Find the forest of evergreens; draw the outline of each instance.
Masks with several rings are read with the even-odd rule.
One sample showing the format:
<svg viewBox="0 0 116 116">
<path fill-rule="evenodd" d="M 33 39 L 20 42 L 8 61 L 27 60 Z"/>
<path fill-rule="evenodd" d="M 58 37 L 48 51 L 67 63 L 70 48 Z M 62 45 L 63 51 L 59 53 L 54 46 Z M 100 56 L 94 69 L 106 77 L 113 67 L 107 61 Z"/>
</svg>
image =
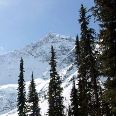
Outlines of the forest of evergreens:
<svg viewBox="0 0 116 116">
<path fill-rule="evenodd" d="M 75 63 L 77 67 L 78 74 L 76 78 L 73 78 L 73 84 L 70 97 L 70 101 L 71 103 L 68 108 L 68 113 L 64 112 L 63 98 L 62 94 L 63 88 L 61 87 L 62 81 L 57 71 L 57 60 L 55 50 L 51 45 L 51 55 L 50 53 L 51 58 L 49 63 L 51 67 L 50 70 L 50 80 L 48 90 L 48 104 L 49 108 L 47 114 L 49 116 L 105 116 L 116 116 L 116 0 L 94 0 L 95 4 L 96 5 L 89 9 L 82 5 L 81 6 L 79 13 L 80 18 L 78 20 L 80 24 L 80 28 L 81 34 L 76 36 L 75 45 Z M 30 83 L 29 89 L 28 98 L 26 98 L 24 75 L 23 58 L 21 58 L 20 65 L 20 71 L 18 83 L 18 96 L 17 100 L 18 116 L 41 116 L 40 111 L 38 93 L 37 95 L 33 74 L 32 72 L 32 79 Z M 96 30 L 91 28 L 89 24 L 90 24 L 91 17 L 94 17 L 96 21 L 100 28 L 99 33 L 100 34 L 96 34 Z M 100 81 L 102 77 L 106 78 L 102 86 Z M 99 46 L 99 49 L 96 49 L 96 45 Z M 92 16 L 88 15 L 92 13 Z"/>
</svg>

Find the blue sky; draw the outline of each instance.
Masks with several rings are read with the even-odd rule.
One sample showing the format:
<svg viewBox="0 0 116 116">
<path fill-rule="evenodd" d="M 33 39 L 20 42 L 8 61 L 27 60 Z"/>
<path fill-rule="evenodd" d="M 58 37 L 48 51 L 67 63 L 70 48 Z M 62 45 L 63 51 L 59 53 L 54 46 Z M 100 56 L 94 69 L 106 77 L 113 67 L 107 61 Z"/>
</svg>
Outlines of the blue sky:
<svg viewBox="0 0 116 116">
<path fill-rule="evenodd" d="M 92 6 L 93 2 L 92 1 L 94 0 L 0 0 L 0 48 L 3 52 L 5 48 L 5 50 L 8 51 L 16 49 L 19 49 L 32 42 L 38 41 L 38 39 L 46 35 L 47 33 L 52 32 L 61 34 L 66 35 L 76 36 L 77 33 L 79 33 L 80 25 L 79 27 L 78 21 L 79 15 L 79 11 L 78 13 L 81 4 L 83 3 L 84 5 L 88 7 Z"/>
</svg>

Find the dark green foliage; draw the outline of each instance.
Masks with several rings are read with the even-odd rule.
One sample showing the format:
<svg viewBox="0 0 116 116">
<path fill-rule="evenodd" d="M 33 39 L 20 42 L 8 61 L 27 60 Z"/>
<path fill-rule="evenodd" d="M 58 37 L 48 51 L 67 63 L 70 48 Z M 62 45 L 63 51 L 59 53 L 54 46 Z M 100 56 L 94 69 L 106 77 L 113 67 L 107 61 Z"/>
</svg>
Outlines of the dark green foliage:
<svg viewBox="0 0 116 116">
<path fill-rule="evenodd" d="M 70 102 L 71 100 L 71 104 L 70 108 L 72 108 L 68 110 L 70 111 L 71 109 L 71 116 L 79 116 L 78 109 L 78 95 L 76 94 L 78 94 L 77 90 L 75 86 L 75 81 L 73 77 L 73 86 L 71 92 L 71 96 L 70 94 L 71 99 Z"/>
<path fill-rule="evenodd" d="M 100 88 L 100 96 L 99 100 L 100 98 L 101 108 L 101 116 L 105 115 L 106 116 L 112 116 L 110 104 L 103 99 L 104 88 L 103 90 L 100 86 L 99 90 Z"/>
<path fill-rule="evenodd" d="M 101 96 L 99 95 L 100 89 L 99 91 L 100 85 L 98 79 L 99 74 L 98 70 L 99 70 L 98 66 L 98 62 L 96 56 L 96 54 L 92 51 L 95 51 L 94 41 L 95 37 L 92 35 L 94 35 L 94 31 L 91 29 L 89 29 L 87 37 L 88 40 L 86 41 L 87 43 L 85 44 L 89 47 L 87 47 L 88 55 L 87 54 L 88 58 L 86 59 L 87 71 L 87 78 L 91 81 L 87 81 L 89 82 L 88 87 L 90 89 L 89 91 L 91 95 L 91 98 L 89 102 L 91 103 L 89 103 L 90 105 L 90 109 L 93 108 L 93 110 L 91 110 L 90 114 L 95 116 L 99 116 L 101 115 L 100 102 L 99 97 Z"/>
<path fill-rule="evenodd" d="M 88 79 L 86 75 L 88 73 L 86 72 L 87 68 L 86 61 L 87 63 L 86 59 L 85 59 L 88 54 L 86 50 L 87 50 L 86 41 L 87 41 L 88 27 L 87 28 L 88 24 L 88 17 L 86 17 L 86 8 L 82 7 L 84 6 L 82 4 L 80 11 L 80 17 L 79 21 L 81 25 L 81 34 L 80 43 L 79 48 L 80 46 L 80 52 L 79 57 L 80 55 L 79 66 L 79 72 L 78 70 L 79 76 L 78 74 L 79 81 L 78 85 L 79 93 L 79 108 L 80 106 L 79 114 L 82 116 L 88 116 L 88 89 L 87 87 L 88 85 L 87 81 Z"/>
<path fill-rule="evenodd" d="M 111 111 L 110 106 L 106 101 L 102 100 L 102 107 L 101 114 L 107 116 L 112 116 L 112 112 Z"/>
<path fill-rule="evenodd" d="M 75 45 L 75 62 L 78 68 L 79 65 L 79 62 L 80 52 L 79 39 L 77 34 Z"/>
<path fill-rule="evenodd" d="M 40 110 L 38 102 L 39 102 L 38 94 L 36 90 L 36 87 L 33 76 L 33 72 L 32 75 L 32 79 L 30 83 L 29 90 L 28 100 L 29 106 L 29 112 L 32 112 L 32 114 L 30 115 L 35 116 L 42 116 L 40 114 Z"/>
<path fill-rule="evenodd" d="M 116 23 L 116 1 L 114 0 L 105 0 L 99 1 L 101 0 L 95 0 L 96 5 L 95 9 L 97 16 L 101 22 L 101 28 L 100 37 L 101 43 L 101 47 L 103 51 L 102 59 L 103 63 L 102 61 L 103 67 L 102 66 L 103 70 L 103 71 L 105 75 L 111 78 L 116 78 L 116 61 L 115 63 L 116 59 L 116 51 L 115 53 L 116 45 L 116 25 L 115 27 Z"/>
<path fill-rule="evenodd" d="M 62 94 L 62 90 L 63 90 L 61 86 L 61 80 L 58 74 L 57 75 L 56 66 L 56 59 L 54 49 L 52 45 L 51 50 L 51 54 L 50 67 L 51 65 L 50 74 L 50 80 L 49 84 L 48 97 L 48 101 L 49 105 L 48 114 L 50 116 L 62 116 L 64 115 L 63 110 L 64 106 L 63 105 L 63 98 L 61 94 Z"/>
<path fill-rule="evenodd" d="M 95 2 L 94 13 L 95 15 L 101 23 L 100 26 L 101 26 L 100 37 L 101 47 L 102 53 L 101 60 L 102 62 L 101 69 L 103 73 L 108 79 L 106 83 L 105 82 L 106 87 L 105 96 L 104 96 L 107 102 L 109 102 L 109 104 L 111 104 L 112 111 L 116 116 L 116 25 L 116 0 L 94 0 Z"/>
<path fill-rule="evenodd" d="M 94 34 L 95 34 L 93 29 L 89 28 L 88 23 L 89 25 L 89 16 L 85 16 L 87 15 L 86 7 L 85 9 L 83 6 L 82 4 L 80 11 L 80 17 L 79 21 L 81 25 L 81 35 L 79 44 L 79 52 L 80 50 L 79 57 L 79 69 L 78 73 L 79 73 L 78 77 L 79 81 L 78 85 L 79 87 L 79 104 L 80 108 L 79 113 L 81 116 L 86 116 L 90 115 L 99 116 L 101 115 L 100 112 L 99 92 L 98 87 L 98 69 L 96 61 L 96 56 L 93 51 L 95 51 L 94 42 L 95 37 Z"/>
<path fill-rule="evenodd" d="M 21 57 L 20 64 L 20 71 L 18 83 L 18 96 L 17 100 L 18 104 L 17 102 L 18 114 L 20 116 L 26 116 L 26 108 L 25 101 L 26 103 L 26 98 L 25 94 L 26 94 L 25 90 L 25 86 L 24 75 L 24 69 L 23 64 L 23 60 Z"/>
</svg>

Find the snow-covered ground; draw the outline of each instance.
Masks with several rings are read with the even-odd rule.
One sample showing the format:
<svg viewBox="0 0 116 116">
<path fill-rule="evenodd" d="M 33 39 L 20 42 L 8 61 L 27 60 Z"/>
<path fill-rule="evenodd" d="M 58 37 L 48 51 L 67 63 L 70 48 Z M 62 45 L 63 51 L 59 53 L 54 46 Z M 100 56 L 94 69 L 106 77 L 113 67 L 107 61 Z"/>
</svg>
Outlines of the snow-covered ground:
<svg viewBox="0 0 116 116">
<path fill-rule="evenodd" d="M 12 107 L 12 103 L 11 102 L 14 102 L 14 107 L 13 107 L 10 109 L 8 110 L 11 112 L 5 113 L 5 111 L 1 112 L 4 113 L 0 115 L 1 116 L 18 116 L 17 114 L 16 103 L 17 93 L 16 95 L 17 91 L 17 84 L 8 84 L 10 85 L 5 85 L 0 87 L 0 91 L 3 90 L 1 91 L 6 91 L 5 96 L 1 96 L 1 98 L 2 98 L 6 97 L 10 101 L 9 106 L 11 105 Z M 48 104 L 47 98 L 48 86 L 49 80 L 45 80 L 38 78 L 40 79 L 35 79 L 37 92 L 38 92 L 40 100 L 39 104 L 41 109 L 41 112 L 42 116 L 46 116 L 44 115 L 47 114 Z M 62 85 L 63 89 L 64 89 L 62 94 L 64 97 L 64 104 L 66 108 L 65 109 L 65 113 L 67 110 L 68 106 L 70 103 L 70 91 L 72 87 L 72 78 L 77 75 L 76 71 L 74 74 L 70 75 L 68 75 L 69 74 L 65 72 L 70 69 L 68 67 L 67 70 L 61 70 L 62 74 L 64 71 L 64 76 L 63 74 L 62 78 L 65 77 L 65 80 L 63 81 Z M 28 94 L 28 87 L 30 82 L 26 82 L 26 91 Z M 67 75 L 69 77 L 66 78 L 65 76 Z M 6 105 L 7 103 L 3 103 L 4 106 L 4 104 Z M 6 102 L 8 102 L 7 99 Z M 7 96 L 6 95 L 7 93 Z"/>
</svg>

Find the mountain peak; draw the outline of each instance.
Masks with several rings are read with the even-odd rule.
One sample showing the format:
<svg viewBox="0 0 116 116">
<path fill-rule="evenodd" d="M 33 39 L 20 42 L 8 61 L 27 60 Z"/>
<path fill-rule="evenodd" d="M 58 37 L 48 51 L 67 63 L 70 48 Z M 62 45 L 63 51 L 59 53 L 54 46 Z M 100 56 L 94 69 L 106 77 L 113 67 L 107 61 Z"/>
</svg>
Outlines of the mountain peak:
<svg viewBox="0 0 116 116">
<path fill-rule="evenodd" d="M 16 50 L 7 54 L 3 55 L 0 56 L 0 70 L 2 70 L 1 73 L 0 83 L 2 84 L 6 84 L 17 83 L 19 68 L 19 63 L 21 56 L 24 60 L 25 65 L 25 69 L 27 73 L 25 75 L 25 80 L 28 81 L 30 76 L 30 71 L 31 73 L 34 69 L 36 73 L 35 75 L 36 77 L 37 78 L 43 78 L 43 74 L 46 70 L 47 67 L 49 67 L 49 65 L 48 63 L 50 58 L 50 54 L 51 46 L 53 45 L 55 49 L 56 52 L 57 62 L 59 66 L 62 65 L 60 62 L 64 62 L 63 66 L 64 68 L 64 65 L 68 65 L 73 58 L 71 54 L 69 57 L 71 58 L 67 58 L 67 55 L 73 49 L 74 45 L 74 39 L 69 36 L 66 36 L 54 33 L 48 33 L 44 38 L 39 40 L 38 42 L 32 43 L 23 48 L 19 50 Z M 8 67 L 6 66 L 7 64 L 8 66 Z M 64 59 L 66 60 L 63 60 Z M 38 71 L 39 70 L 41 71 Z M 39 77 L 38 76 L 39 74 Z M 7 80 L 9 81 L 6 81 Z"/>
<path fill-rule="evenodd" d="M 55 33 L 51 33 L 51 32 L 47 34 L 43 40 L 51 41 L 58 40 L 63 40 L 74 41 L 74 37 L 63 35 Z"/>
</svg>

